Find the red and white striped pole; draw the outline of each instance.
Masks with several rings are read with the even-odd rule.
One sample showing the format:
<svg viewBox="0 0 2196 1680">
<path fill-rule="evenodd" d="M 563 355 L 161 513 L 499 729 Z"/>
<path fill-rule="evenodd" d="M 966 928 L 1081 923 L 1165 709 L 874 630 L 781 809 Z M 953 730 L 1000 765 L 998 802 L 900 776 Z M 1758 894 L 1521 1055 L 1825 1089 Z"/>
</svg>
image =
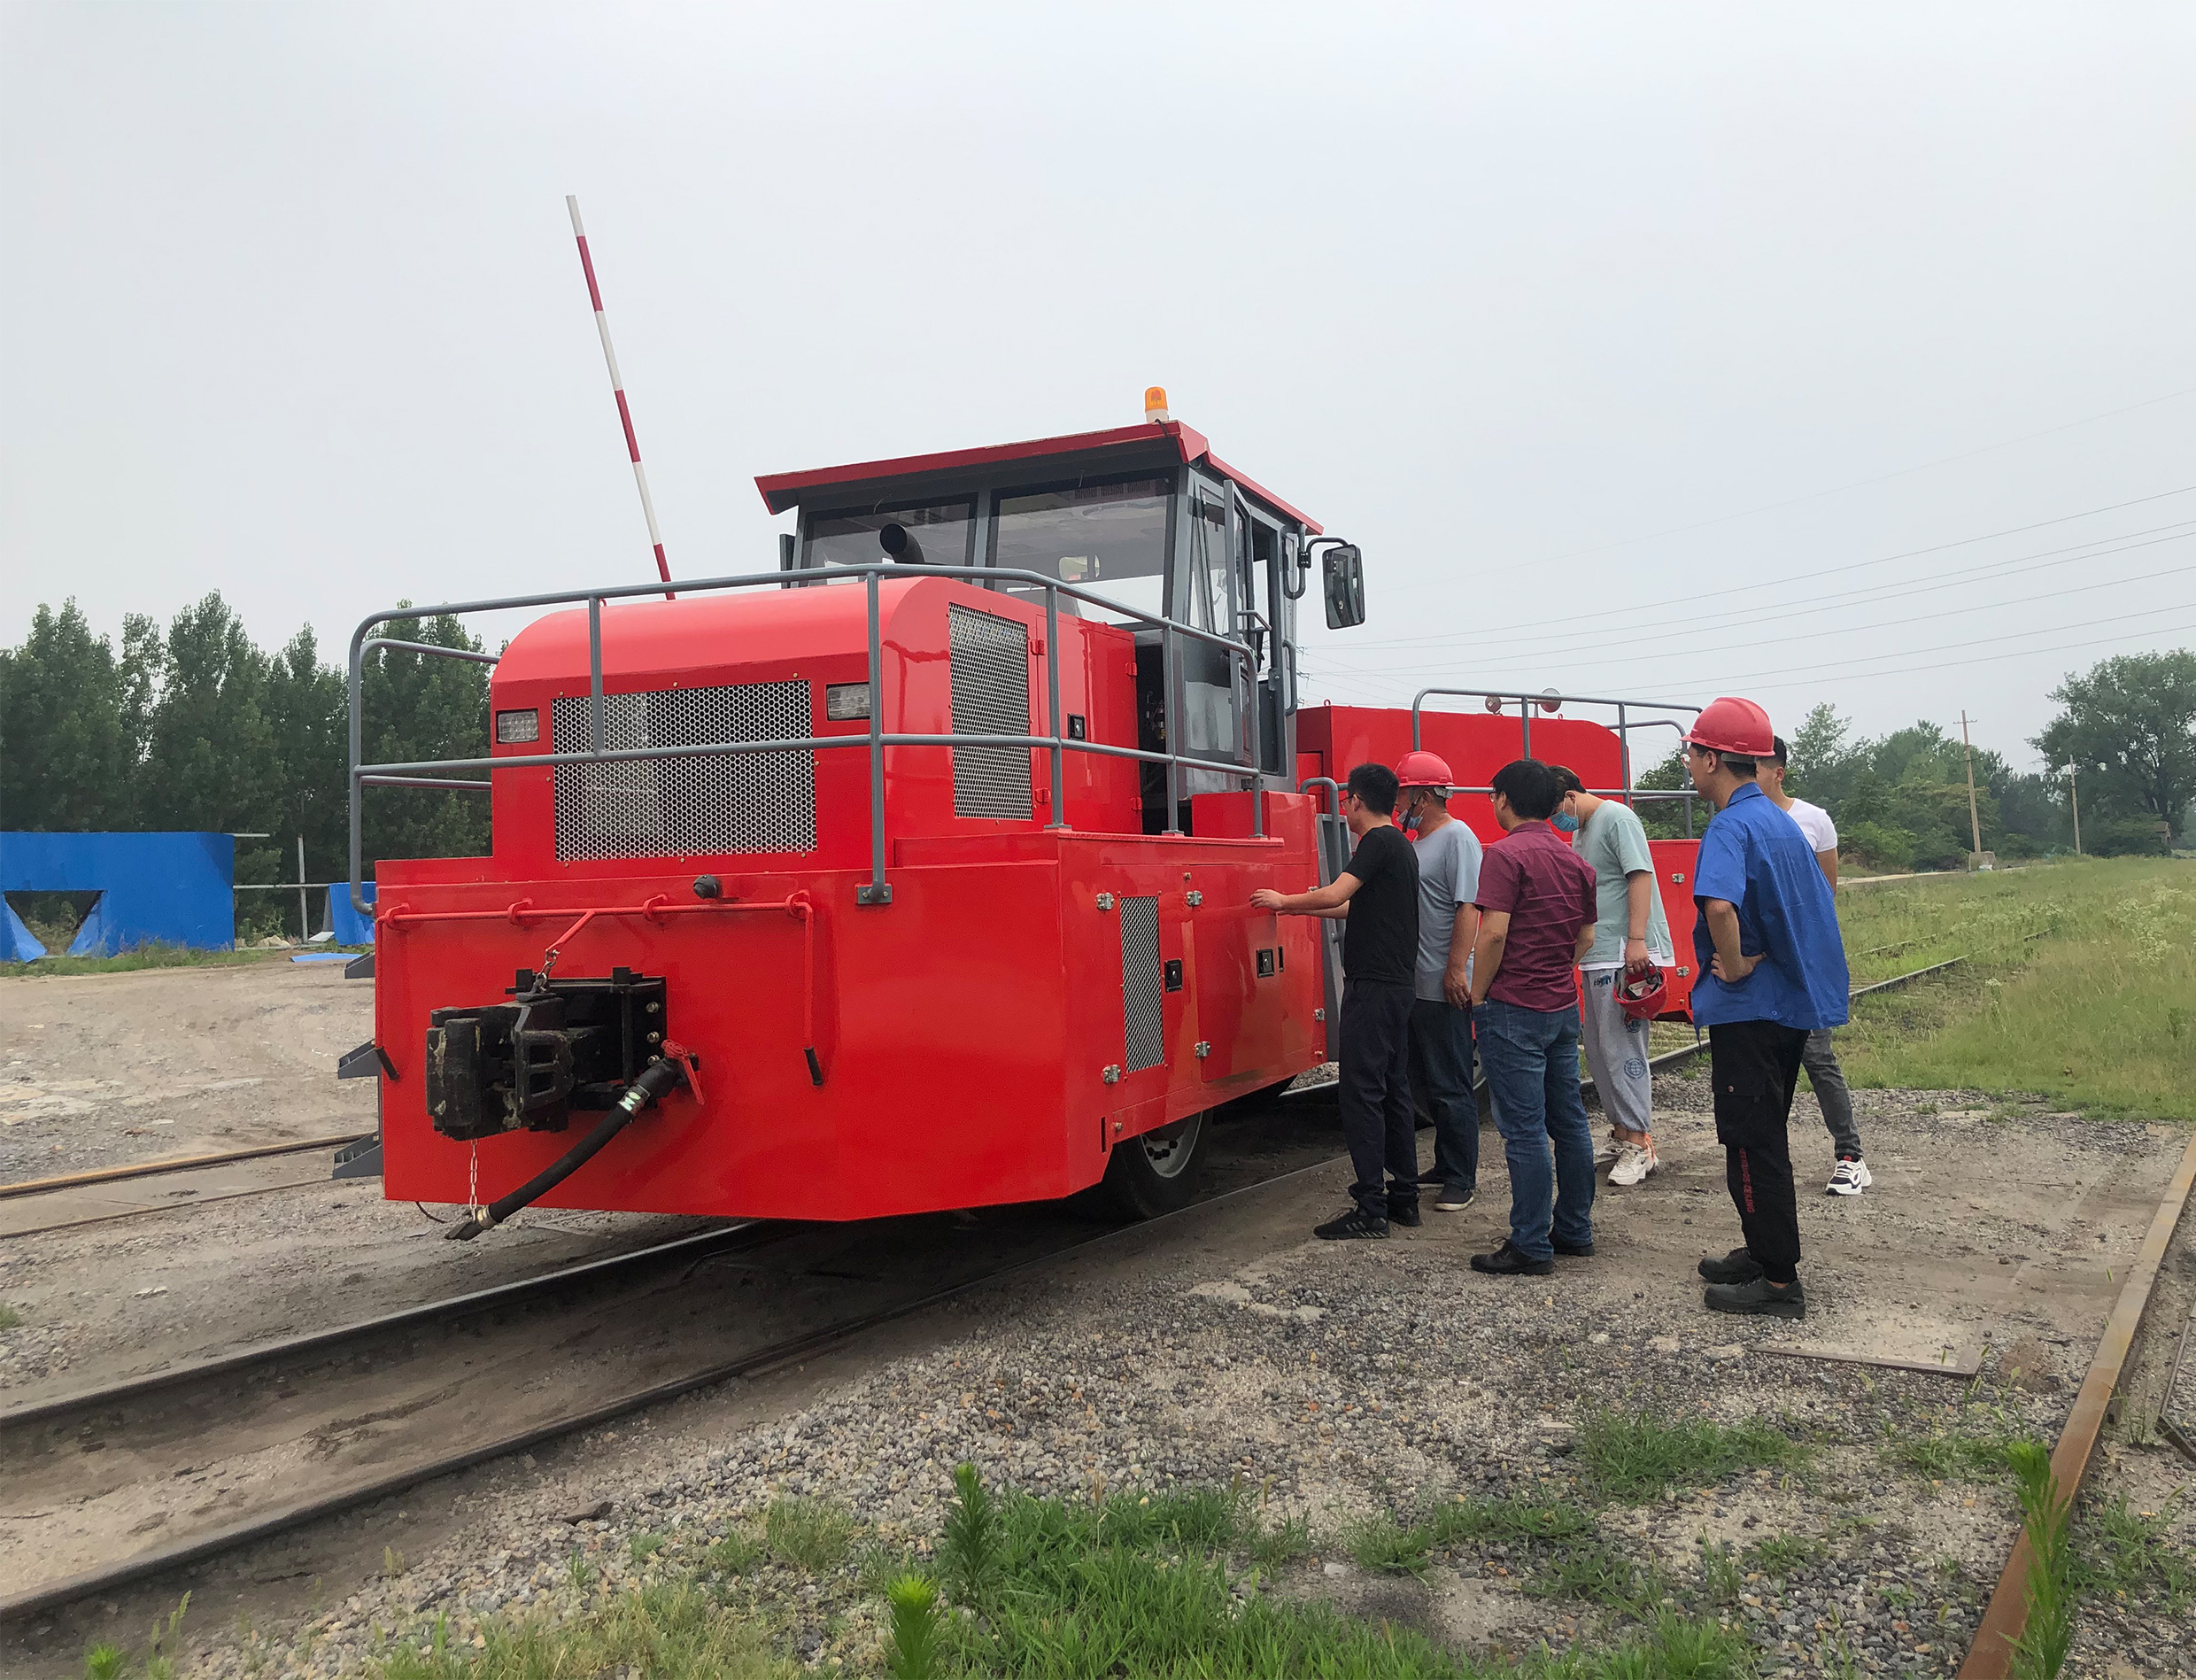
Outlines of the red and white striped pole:
<svg viewBox="0 0 2196 1680">
<path fill-rule="evenodd" d="M 567 202 L 622 428 L 637 483 L 650 540 L 661 578 L 668 585 L 670 576 L 626 398 L 576 196 L 567 195 Z"/>
</svg>

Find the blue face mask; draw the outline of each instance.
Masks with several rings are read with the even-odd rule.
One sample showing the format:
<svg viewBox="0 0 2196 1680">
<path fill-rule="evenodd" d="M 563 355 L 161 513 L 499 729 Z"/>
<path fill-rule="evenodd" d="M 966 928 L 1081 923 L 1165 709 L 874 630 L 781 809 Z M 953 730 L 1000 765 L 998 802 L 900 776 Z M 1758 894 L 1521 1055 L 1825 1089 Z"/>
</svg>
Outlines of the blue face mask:
<svg viewBox="0 0 2196 1680">
<path fill-rule="evenodd" d="M 1566 833 L 1576 832 L 1581 825 L 1578 819 L 1566 812 L 1559 810 L 1552 815 L 1550 820 L 1552 827 L 1558 832 Z"/>
</svg>

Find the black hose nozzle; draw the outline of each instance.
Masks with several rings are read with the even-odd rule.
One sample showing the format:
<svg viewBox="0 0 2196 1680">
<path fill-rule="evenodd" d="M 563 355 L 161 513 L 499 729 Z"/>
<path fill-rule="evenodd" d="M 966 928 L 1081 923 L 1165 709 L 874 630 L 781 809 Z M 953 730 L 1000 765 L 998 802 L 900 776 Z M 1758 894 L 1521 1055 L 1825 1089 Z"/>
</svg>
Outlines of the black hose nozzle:
<svg viewBox="0 0 2196 1680">
<path fill-rule="evenodd" d="M 666 1057 L 650 1064 L 622 1095 L 611 1112 L 562 1157 L 514 1190 L 447 1228 L 447 1240 L 469 1241 L 497 1226 L 560 1184 L 601 1150 L 639 1113 L 668 1094 L 689 1083 L 682 1065 Z"/>
</svg>

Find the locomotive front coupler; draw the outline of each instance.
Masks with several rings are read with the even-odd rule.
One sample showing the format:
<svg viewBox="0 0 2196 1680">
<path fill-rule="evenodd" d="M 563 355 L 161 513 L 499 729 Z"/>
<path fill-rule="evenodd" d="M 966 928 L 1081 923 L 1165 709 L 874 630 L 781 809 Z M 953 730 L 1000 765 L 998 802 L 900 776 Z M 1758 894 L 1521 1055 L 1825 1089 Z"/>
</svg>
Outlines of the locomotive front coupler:
<svg viewBox="0 0 2196 1680">
<path fill-rule="evenodd" d="M 466 1242 L 495 1227 L 555 1187 L 596 1154 L 644 1110 L 674 1090 L 695 1085 L 686 1065 L 691 1060 L 698 1072 L 699 1058 L 674 1045 L 665 1047 L 673 1053 L 649 1064 L 618 1098 L 610 1113 L 567 1153 L 521 1187 L 488 1205 L 471 1210 L 468 1217 L 446 1229 L 445 1237 Z"/>
<path fill-rule="evenodd" d="M 607 978 L 551 979 L 546 962 L 542 972 L 520 968 L 506 995 L 509 1002 L 432 1010 L 425 1041 L 425 1100 L 434 1130 L 456 1141 L 471 1142 L 512 1130 L 563 1131 L 572 1111 L 603 1112 L 612 1109 L 671 1041 L 666 980 L 616 966 Z"/>
</svg>

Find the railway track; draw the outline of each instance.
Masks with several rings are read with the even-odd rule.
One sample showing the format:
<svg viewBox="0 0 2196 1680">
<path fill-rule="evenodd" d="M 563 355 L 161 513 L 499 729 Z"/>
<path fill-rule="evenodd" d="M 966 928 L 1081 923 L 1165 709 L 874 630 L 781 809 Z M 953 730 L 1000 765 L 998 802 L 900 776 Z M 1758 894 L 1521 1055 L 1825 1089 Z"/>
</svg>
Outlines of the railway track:
<svg viewBox="0 0 2196 1680">
<path fill-rule="evenodd" d="M 0 1462 L 9 1463 L 11 1515 L 37 1519 L 37 1530 L 0 1534 L 0 1576 L 22 1583 L 0 1600 L 0 1622 L 12 1622 L 166 1574 L 413 1487 L 732 1379 L 758 1376 L 1031 1267 L 1056 1262 L 1125 1234 L 1068 1204 L 991 1211 L 973 1231 L 942 1215 L 839 1227 L 746 1222 L 0 1413 Z M 1217 1203 L 1334 1162 L 1330 1085 L 1292 1093 L 1249 1124 L 1219 1128 L 1208 1195 L 1171 1219 L 1191 1219 Z M 1653 1058 L 1663 1068 L 1700 1053 L 1705 1042 Z"/>
</svg>

